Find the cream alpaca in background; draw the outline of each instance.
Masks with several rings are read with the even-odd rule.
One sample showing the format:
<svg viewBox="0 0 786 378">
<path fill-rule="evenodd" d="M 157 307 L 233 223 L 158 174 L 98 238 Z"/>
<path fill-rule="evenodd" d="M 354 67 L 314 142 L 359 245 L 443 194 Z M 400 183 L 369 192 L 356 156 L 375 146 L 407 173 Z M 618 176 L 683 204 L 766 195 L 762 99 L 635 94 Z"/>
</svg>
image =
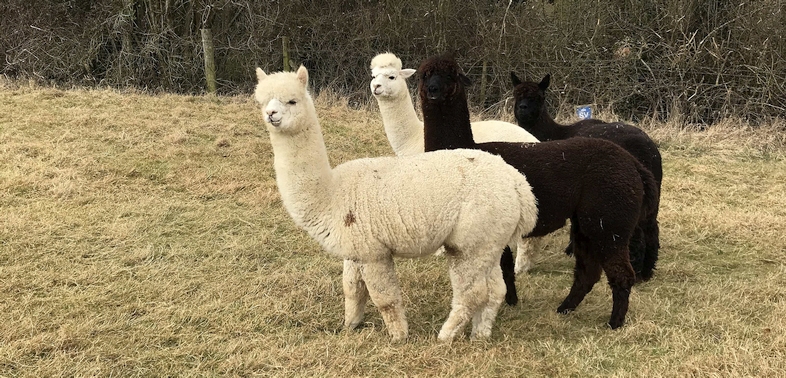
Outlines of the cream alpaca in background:
<svg viewBox="0 0 786 378">
<path fill-rule="evenodd" d="M 370 66 L 372 73 L 371 90 L 378 103 L 382 117 L 385 130 L 392 148 L 397 156 L 408 156 L 424 152 L 424 128 L 423 123 L 417 116 L 409 90 L 406 83 L 406 79 L 415 73 L 415 69 L 402 69 L 402 62 L 397 56 L 391 53 L 385 53 L 375 56 L 372 60 Z M 540 142 L 534 136 L 516 124 L 497 120 L 477 121 L 471 124 L 474 141 L 478 143 L 499 141 L 512 142 Z"/>
<path fill-rule="evenodd" d="M 370 66 L 372 78 L 370 88 L 378 104 L 388 140 L 397 156 L 410 156 L 424 152 L 424 124 L 417 116 L 406 80 L 415 73 L 416 69 L 404 69 L 401 60 L 393 53 L 382 53 L 374 57 L 371 61 Z M 497 120 L 488 120 L 471 123 L 473 138 L 477 143 L 492 142 L 540 142 L 534 136 L 516 124 Z M 532 238 L 532 245 L 526 240 L 519 239 L 517 243 L 509 247 L 516 255 L 515 273 L 527 272 L 532 265 L 534 258 L 534 250 L 539 248 L 541 238 Z"/>
<path fill-rule="evenodd" d="M 308 72 L 302 65 L 296 73 L 277 73 L 268 75 L 258 68 L 255 98 L 263 110 L 273 150 L 277 185 L 285 208 L 298 226 L 304 229 L 328 252 L 348 262 L 343 281 L 345 296 L 345 327 L 352 329 L 362 321 L 366 301 L 369 296 L 381 313 L 390 334 L 394 340 L 406 339 L 408 332 L 401 293 L 394 268 L 393 257 L 417 257 L 430 255 L 441 246 L 446 246 L 453 295 L 451 311 L 439 334 L 439 340 L 452 340 L 472 318 L 472 337 L 488 337 L 505 292 L 499 261 L 502 248 L 532 230 L 537 218 L 537 208 L 530 187 L 523 175 L 496 156 L 480 151 L 461 150 L 441 151 L 408 157 L 387 157 L 352 160 L 331 169 L 313 102 L 307 91 Z"/>
</svg>

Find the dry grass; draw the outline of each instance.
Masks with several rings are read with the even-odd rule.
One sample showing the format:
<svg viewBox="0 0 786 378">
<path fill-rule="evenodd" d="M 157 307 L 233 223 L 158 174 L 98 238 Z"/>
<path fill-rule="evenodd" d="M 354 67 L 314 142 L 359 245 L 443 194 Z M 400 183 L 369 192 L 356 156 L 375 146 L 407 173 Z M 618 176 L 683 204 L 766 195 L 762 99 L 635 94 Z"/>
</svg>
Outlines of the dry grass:
<svg viewBox="0 0 786 378">
<path fill-rule="evenodd" d="M 403 376 L 453 375 L 468 376 L 780 376 L 786 374 L 786 189 L 785 124 L 754 129 L 733 124 L 715 126 L 702 132 L 666 125 L 644 126 L 662 146 L 665 172 L 661 217 L 663 249 L 655 279 L 633 289 L 627 326 L 612 332 L 604 326 L 611 309 L 610 290 L 600 283 L 573 315 L 561 316 L 554 311 L 569 289 L 573 261 L 560 253 L 565 235 L 557 235 L 530 275 L 519 277 L 520 306 L 502 308 L 490 342 L 459 340 L 451 345 L 436 343 L 435 335 L 449 309 L 450 292 L 444 259 L 398 260 L 412 336 L 405 345 L 391 345 L 378 312 L 369 305 L 366 327 L 358 332 L 342 333 L 341 262 L 326 256 L 306 234 L 296 229 L 280 204 L 272 169 L 272 155 L 259 113 L 248 98 L 156 96 L 108 91 L 68 91 L 3 86 L 0 95 L 0 376 Z M 351 110 L 338 98 L 322 98 L 318 105 L 333 164 L 359 157 L 390 154 L 377 111 Z"/>
</svg>

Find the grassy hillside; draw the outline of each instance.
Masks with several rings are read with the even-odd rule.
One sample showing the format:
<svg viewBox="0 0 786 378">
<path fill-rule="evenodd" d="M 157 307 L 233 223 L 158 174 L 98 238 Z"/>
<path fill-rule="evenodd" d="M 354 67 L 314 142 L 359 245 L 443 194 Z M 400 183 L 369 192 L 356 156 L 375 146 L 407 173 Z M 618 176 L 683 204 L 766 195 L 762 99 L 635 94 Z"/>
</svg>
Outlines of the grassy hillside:
<svg viewBox="0 0 786 378">
<path fill-rule="evenodd" d="M 436 342 L 436 334 L 449 310 L 450 290 L 444 258 L 396 261 L 409 317 L 411 339 L 404 345 L 391 345 L 378 312 L 369 304 L 365 328 L 351 333 L 342 332 L 341 262 L 326 255 L 305 233 L 295 228 L 280 202 L 272 169 L 272 153 L 260 112 L 249 98 L 156 96 L 108 91 L 68 91 L 0 86 L 0 376 L 253 376 L 415 376 L 438 375 L 483 376 L 775 376 L 786 374 L 786 147 L 786 128 L 782 122 L 754 130 L 732 122 L 693 132 L 673 125 L 643 125 L 661 145 L 665 166 L 661 213 L 661 259 L 653 281 L 634 287 L 626 326 L 614 332 L 604 326 L 611 309 L 611 293 L 602 280 L 574 313 L 565 316 L 554 313 L 571 284 L 573 260 L 561 253 L 567 239 L 564 232 L 553 237 L 530 274 L 518 277 L 520 305 L 502 308 L 491 341 L 459 340 L 449 345 Z M 359 157 L 391 154 L 376 109 L 354 110 L 326 96 L 319 99 L 318 108 L 333 165 Z"/>
</svg>

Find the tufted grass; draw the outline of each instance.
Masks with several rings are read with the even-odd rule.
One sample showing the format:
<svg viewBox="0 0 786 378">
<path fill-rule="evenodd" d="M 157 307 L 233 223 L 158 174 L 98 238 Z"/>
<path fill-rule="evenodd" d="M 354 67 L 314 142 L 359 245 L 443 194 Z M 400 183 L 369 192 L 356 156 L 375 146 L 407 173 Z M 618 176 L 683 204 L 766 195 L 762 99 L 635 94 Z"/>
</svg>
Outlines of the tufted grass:
<svg viewBox="0 0 786 378">
<path fill-rule="evenodd" d="M 564 232 L 553 237 L 531 273 L 518 279 L 521 305 L 501 308 L 491 341 L 458 340 L 449 345 L 436 342 L 436 334 L 449 309 L 450 291 L 444 259 L 397 260 L 412 336 L 406 344 L 391 345 L 378 312 L 369 304 L 365 328 L 351 333 L 342 332 L 341 262 L 326 255 L 305 233 L 296 229 L 280 203 L 273 176 L 272 154 L 259 112 L 248 98 L 157 96 L 101 90 L 65 90 L 6 86 L 0 88 L 0 376 L 449 376 L 783 376 L 786 372 L 786 128 L 781 121 L 754 129 L 731 121 L 703 130 L 652 123 L 643 125 L 662 146 L 665 174 L 661 212 L 661 259 L 653 281 L 634 287 L 626 326 L 614 332 L 604 326 L 611 309 L 611 291 L 601 281 L 574 313 L 564 317 L 553 312 L 569 290 L 573 261 L 560 252 L 566 243 Z M 376 109 L 352 110 L 339 97 L 321 96 L 317 103 L 333 165 L 359 157 L 391 154 Z"/>
</svg>

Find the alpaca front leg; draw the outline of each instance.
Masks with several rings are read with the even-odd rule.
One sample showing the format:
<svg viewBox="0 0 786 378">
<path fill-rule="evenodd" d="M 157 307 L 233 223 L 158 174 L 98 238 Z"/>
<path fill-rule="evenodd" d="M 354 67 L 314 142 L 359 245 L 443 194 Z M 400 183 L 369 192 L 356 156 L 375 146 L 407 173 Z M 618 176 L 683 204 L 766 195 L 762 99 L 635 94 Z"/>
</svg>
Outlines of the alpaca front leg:
<svg viewBox="0 0 786 378">
<path fill-rule="evenodd" d="M 344 260 L 343 279 L 343 288 L 345 299 L 345 318 L 344 325 L 347 330 L 352 330 L 362 323 L 364 316 L 364 312 L 367 300 L 369 296 L 368 290 L 362 276 L 362 270 L 360 264 L 351 260 Z"/>
<path fill-rule="evenodd" d="M 588 251 L 585 249 L 587 243 L 577 237 L 574 240 L 575 267 L 574 268 L 574 280 L 569 293 L 557 310 L 558 313 L 565 314 L 572 312 L 581 303 L 584 298 L 592 289 L 594 285 L 600 278 L 602 270 L 600 263 L 594 257 L 601 254 L 596 250 Z"/>
<path fill-rule="evenodd" d="M 408 326 L 403 305 L 402 295 L 396 274 L 392 257 L 388 257 L 383 260 L 362 264 L 361 268 L 362 272 L 362 276 L 365 281 L 368 292 L 373 302 L 380 312 L 383 318 L 384 322 L 393 341 L 401 341 L 406 339 L 408 335 Z"/>
</svg>

